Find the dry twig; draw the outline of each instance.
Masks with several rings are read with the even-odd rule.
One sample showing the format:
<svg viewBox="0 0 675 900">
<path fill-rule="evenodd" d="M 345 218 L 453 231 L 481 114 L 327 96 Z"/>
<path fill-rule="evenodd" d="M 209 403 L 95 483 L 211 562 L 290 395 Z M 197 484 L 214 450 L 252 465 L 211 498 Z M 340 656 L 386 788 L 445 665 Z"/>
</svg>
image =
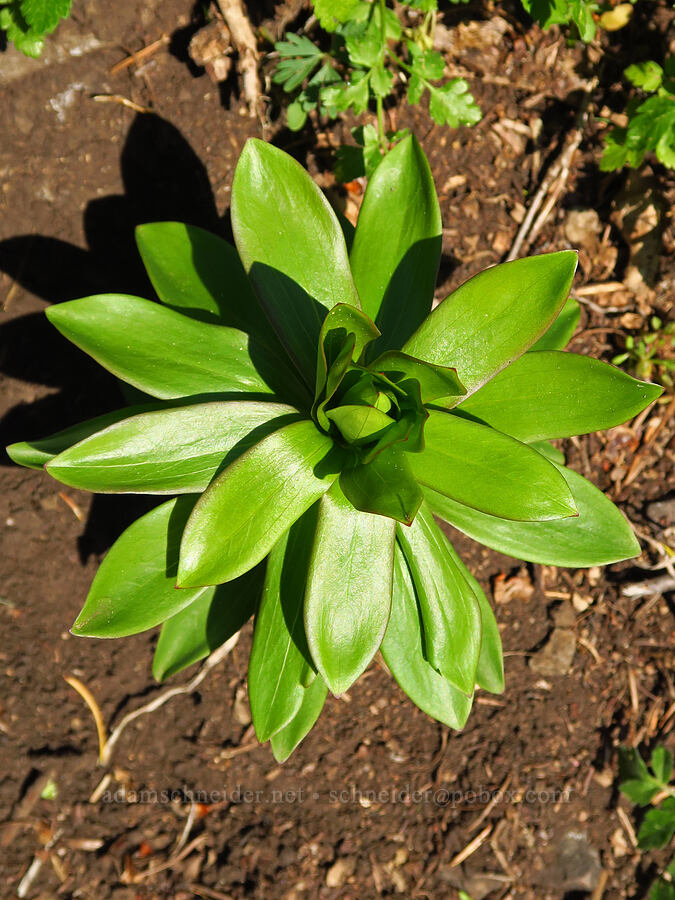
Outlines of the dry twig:
<svg viewBox="0 0 675 900">
<path fill-rule="evenodd" d="M 64 676 L 64 680 L 80 695 L 87 705 L 92 713 L 95 723 L 97 731 L 99 746 L 99 761 L 102 762 L 106 744 L 106 731 L 101 711 L 99 706 L 93 695 L 85 685 L 80 680 L 73 676 Z"/>
<path fill-rule="evenodd" d="M 586 84 L 582 101 L 576 119 L 575 126 L 567 145 L 545 175 L 522 222 L 506 260 L 514 260 L 522 250 L 526 250 L 536 237 L 560 197 L 569 176 L 573 159 L 582 139 L 592 93 L 597 84 L 597 78 L 593 78 Z"/>
<path fill-rule="evenodd" d="M 239 68 L 242 75 L 242 83 L 243 93 L 249 108 L 249 116 L 254 117 L 260 113 L 262 92 L 258 74 L 259 56 L 256 39 L 243 5 L 242 0 L 217 0 L 218 6 L 229 29 L 239 57 Z"/>
</svg>

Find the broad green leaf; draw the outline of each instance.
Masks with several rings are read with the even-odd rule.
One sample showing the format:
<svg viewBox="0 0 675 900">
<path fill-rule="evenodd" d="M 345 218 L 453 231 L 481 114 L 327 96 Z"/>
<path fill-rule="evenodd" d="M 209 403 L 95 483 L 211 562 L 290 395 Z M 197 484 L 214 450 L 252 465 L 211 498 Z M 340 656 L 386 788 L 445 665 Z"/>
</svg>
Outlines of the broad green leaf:
<svg viewBox="0 0 675 900">
<path fill-rule="evenodd" d="M 663 800 L 659 807 L 648 810 L 638 832 L 638 845 L 640 849 L 645 850 L 662 848 L 668 845 L 675 834 L 675 796 L 670 796 Z"/>
<path fill-rule="evenodd" d="M 498 694 L 504 692 L 504 672 L 501 636 L 498 627 L 492 608 L 479 583 L 466 567 L 450 542 L 446 542 L 447 549 L 457 567 L 473 590 L 479 604 L 481 623 L 481 640 L 480 651 L 476 673 L 476 685 L 486 691 Z"/>
<path fill-rule="evenodd" d="M 337 218 L 325 197 L 306 171 L 292 157 L 270 144 L 252 138 L 246 144 L 239 159 L 233 182 L 231 211 L 233 232 L 239 254 L 267 315 L 308 384 L 313 384 L 316 361 L 316 350 L 321 324 L 328 309 L 341 302 L 360 308 L 359 300 L 350 271 L 345 241 Z"/>
<path fill-rule="evenodd" d="M 359 215 L 350 260 L 352 271 L 363 309 L 376 323 L 383 336 L 375 346 L 380 352 L 389 348 L 398 348 L 420 325 L 431 308 L 441 252 L 441 216 L 433 181 L 427 160 L 415 136 L 408 136 L 386 155 L 369 181 Z"/>
<path fill-rule="evenodd" d="M 541 338 L 531 347 L 531 351 L 554 350 L 563 350 L 571 339 L 578 324 L 580 316 L 580 304 L 570 296 L 557 317 Z"/>
<path fill-rule="evenodd" d="M 568 437 L 613 427 L 626 421 L 636 415 L 663 392 L 663 387 L 636 380 L 621 370 L 597 359 L 560 351 L 542 351 L 526 353 L 460 404 L 457 409 L 521 441 L 530 442 Z"/>
<path fill-rule="evenodd" d="M 204 589 L 177 590 L 175 586 L 179 547 L 182 533 L 195 502 L 195 496 L 185 496 L 162 504 L 140 518 L 126 529 L 111 548 L 98 569 L 83 608 L 72 628 L 73 634 L 101 638 L 122 637 L 142 632 L 159 624 L 179 612 L 198 598 Z"/>
<path fill-rule="evenodd" d="M 545 333 L 562 308 L 569 293 L 577 261 L 576 253 L 571 250 L 526 258 L 494 266 L 478 274 L 462 285 L 435 308 L 403 347 L 404 352 L 431 363 L 455 368 L 468 393 L 472 393 L 526 351 Z"/>
<path fill-rule="evenodd" d="M 342 491 L 353 506 L 362 511 L 392 518 L 408 525 L 412 523 L 423 499 L 423 493 L 415 479 L 406 454 L 393 447 L 382 452 L 369 463 L 343 469 L 339 481 Z"/>
<path fill-rule="evenodd" d="M 301 705 L 290 722 L 282 729 L 271 737 L 270 741 L 273 754 L 277 762 L 282 763 L 286 761 L 295 749 L 307 735 L 318 719 L 324 705 L 327 694 L 327 687 L 321 676 L 316 676 L 309 686 L 304 689 Z"/>
<path fill-rule="evenodd" d="M 235 248 L 224 239 L 198 227 L 178 222 L 157 222 L 139 225 L 135 230 L 136 243 L 151 281 L 161 301 L 187 314 L 194 312 L 212 314 L 207 320 L 262 337 L 270 334 L 270 326 L 254 293 Z"/>
<path fill-rule="evenodd" d="M 58 480 L 73 487 L 97 492 L 168 493 L 199 493 L 204 491 L 216 474 L 265 436 L 301 417 L 291 406 L 257 401 L 226 401 L 201 403 L 139 414 L 110 426 L 64 451 L 47 464 L 47 472 Z"/>
<path fill-rule="evenodd" d="M 126 407 L 77 424 L 44 438 L 14 443 L 6 447 L 7 454 L 16 464 L 36 469 L 40 469 L 56 456 L 75 444 L 120 421 L 143 412 L 164 408 L 165 404 L 158 403 Z"/>
<path fill-rule="evenodd" d="M 546 441 L 539 441 L 535 442 L 532 442 L 528 445 L 550 461 L 563 467 L 565 463 L 565 455 L 561 450 Z"/>
<path fill-rule="evenodd" d="M 457 375 L 457 370 L 427 363 L 411 357 L 398 351 L 388 351 L 370 364 L 369 368 L 374 371 L 383 373 L 391 380 L 397 383 L 413 377 L 420 385 L 422 403 L 426 404 L 446 398 L 453 398 L 453 404 L 466 392 Z"/>
<path fill-rule="evenodd" d="M 151 396 L 166 399 L 209 393 L 252 393 L 270 394 L 271 390 L 252 362 L 248 349 L 249 338 L 245 333 L 231 328 L 200 322 L 154 302 L 131 296 L 111 294 L 94 296 L 53 305 L 46 309 L 47 318 L 65 337 L 118 377 Z"/>
<path fill-rule="evenodd" d="M 136 242 L 151 281 L 161 301 L 196 319 L 239 329 L 250 335 L 249 354 L 265 374 L 268 381 L 282 397 L 295 403 L 309 401 L 306 390 L 265 314 L 252 288 L 235 248 L 224 239 L 198 227 L 176 222 L 159 222 L 137 226 Z"/>
<path fill-rule="evenodd" d="M 157 681 L 162 681 L 204 658 L 227 641 L 247 622 L 254 612 L 260 595 L 262 583 L 262 567 L 257 567 L 240 578 L 226 584 L 207 588 L 189 605 L 163 623 L 153 659 L 153 675 Z"/>
<path fill-rule="evenodd" d="M 341 461 L 332 440 L 317 429 L 311 421 L 301 421 L 286 426 L 263 439 L 228 466 L 212 483 L 199 500 L 187 524 L 181 545 L 178 581 L 181 587 L 214 584 L 230 581 L 247 571 L 263 559 L 286 531 L 331 485 L 337 476 Z"/>
<path fill-rule="evenodd" d="M 395 525 L 392 519 L 357 511 L 345 498 L 336 483 L 321 500 L 307 583 L 304 612 L 305 632 L 313 661 L 333 694 L 343 694 L 367 667 L 378 649 L 385 631 L 390 613 Z"/>
<path fill-rule="evenodd" d="M 663 786 L 668 786 L 673 772 L 673 753 L 664 746 L 661 745 L 656 747 L 652 753 L 650 761 L 650 765 L 655 777 L 660 781 Z"/>
<path fill-rule="evenodd" d="M 592 484 L 572 470 L 559 466 L 571 490 L 579 513 L 578 517 L 544 522 L 519 522 L 502 519 L 469 508 L 434 491 L 425 490 L 425 495 L 434 513 L 475 540 L 502 553 L 531 562 L 576 568 L 608 564 L 639 556 L 640 548 L 627 520 L 608 498 Z"/>
<path fill-rule="evenodd" d="M 423 503 L 411 527 L 397 526 L 397 538 L 411 573 L 419 606 L 422 623 L 425 658 L 437 671 L 468 696 L 473 696 L 481 644 L 481 616 L 477 597 L 450 549 L 449 542 L 436 523 L 428 506 Z"/>
<path fill-rule="evenodd" d="M 417 481 L 466 506 L 494 516 L 521 521 L 542 521 L 577 515 L 572 495 L 563 475 L 539 453 L 499 431 L 450 413 L 431 410 L 424 431 L 426 447 L 423 453 L 409 457 Z"/>
<path fill-rule="evenodd" d="M 407 696 L 424 712 L 454 729 L 461 730 L 464 726 L 471 710 L 473 698 L 460 691 L 438 672 L 424 657 L 424 647 L 418 607 L 411 575 L 401 548 L 397 544 L 395 553 L 391 615 L 381 647 L 383 657 L 394 678 Z"/>
<path fill-rule="evenodd" d="M 268 557 L 264 588 L 256 618 L 248 671 L 249 700 L 254 727 L 259 741 L 264 742 L 283 728 L 291 721 L 301 706 L 305 689 L 315 677 L 305 636 L 303 622 L 303 605 L 310 554 L 316 526 L 317 510 L 316 504 L 297 520 L 273 548 Z"/>
</svg>

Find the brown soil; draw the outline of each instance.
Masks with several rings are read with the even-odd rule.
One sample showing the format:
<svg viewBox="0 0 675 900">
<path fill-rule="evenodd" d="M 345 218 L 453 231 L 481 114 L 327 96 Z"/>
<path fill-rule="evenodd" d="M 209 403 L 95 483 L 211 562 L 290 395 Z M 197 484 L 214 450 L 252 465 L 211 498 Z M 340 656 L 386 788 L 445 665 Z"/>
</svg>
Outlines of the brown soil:
<svg viewBox="0 0 675 900">
<path fill-rule="evenodd" d="M 93 804 L 88 800 L 106 772 L 96 765 L 97 741 L 90 713 L 62 676 L 75 675 L 95 694 L 108 725 L 160 692 L 149 673 L 155 632 L 112 643 L 74 638 L 68 633 L 100 559 L 120 532 L 147 505 L 144 499 L 96 497 L 61 488 L 41 473 L 17 469 L 4 458 L 0 470 L 0 673 L 0 821 L 15 822 L 0 829 L 0 896 L 12 897 L 34 858 L 43 862 L 28 897 L 313 898 L 453 898 L 461 885 L 474 897 L 554 898 L 587 896 L 561 861 L 561 840 L 571 831 L 595 851 L 607 879 L 602 897 L 645 897 L 661 855 L 637 855 L 617 809 L 634 814 L 615 786 L 617 745 L 673 743 L 675 608 L 669 598 L 628 598 L 621 586 L 647 578 L 659 558 L 650 543 L 637 563 L 579 572 L 519 564 L 457 536 L 457 546 L 494 600 L 506 651 L 506 692 L 502 698 L 480 696 L 464 733 L 453 733 L 415 709 L 377 663 L 345 698 L 329 699 L 318 726 L 285 766 L 276 766 L 268 748 L 256 745 L 244 701 L 249 629 L 224 665 L 211 672 L 198 690 L 131 724 L 116 747 L 107 794 Z M 3 113 L 0 208 L 0 444 L 44 434 L 119 404 L 118 385 L 49 328 L 41 312 L 48 303 L 106 290 L 153 296 L 134 251 L 132 229 L 137 222 L 176 218 L 226 232 L 231 174 L 246 137 L 262 134 L 261 124 L 240 114 L 235 78 L 221 91 L 186 62 L 185 45 L 196 27 L 185 0 L 121 1 L 114 6 L 90 0 L 52 38 L 47 62 L 25 65 L 11 53 L 0 54 L 0 94 Z M 424 111 L 391 110 L 394 124 L 414 126 L 431 161 L 446 227 L 439 295 L 508 252 L 525 205 L 576 119 L 583 54 L 558 34 L 527 30 L 515 19 L 461 7 L 449 57 L 476 74 L 471 84 L 485 112 L 479 127 L 457 131 L 433 126 Z M 672 403 L 658 406 L 634 423 L 566 446 L 570 463 L 605 489 L 650 540 L 673 540 L 662 514 L 647 505 L 672 491 Z M 589 124 L 564 192 L 531 251 L 566 248 L 570 209 L 597 209 L 604 233 L 585 249 L 577 285 L 623 279 L 630 245 L 614 213 L 626 177 L 597 173 L 598 123 Z M 672 310 L 675 235 L 666 216 L 654 288 L 590 296 L 573 349 L 609 360 L 652 311 L 667 319 Z M 671 14 L 660 8 L 649 29 L 638 5 L 635 24 L 612 39 L 599 106 L 617 107 L 623 48 L 668 45 Z M 547 641 L 561 604 L 572 602 L 576 653 L 568 673 L 543 677 L 528 662 Z M 340 127 L 293 136 L 268 121 L 263 133 L 295 154 L 329 186 L 328 148 L 344 137 Z M 110 66 L 166 33 L 171 41 L 141 67 L 110 75 Z M 667 208 L 675 195 L 673 174 L 657 168 L 648 183 Z M 116 102 L 95 102 L 95 94 L 121 95 L 155 112 L 141 115 Z M 185 837 L 187 851 L 176 861 L 175 846 L 185 829 L 192 798 L 201 801 Z M 478 834 L 483 841 L 462 867 L 451 862 Z M 56 784 L 56 798 L 35 800 L 48 777 Z"/>
</svg>

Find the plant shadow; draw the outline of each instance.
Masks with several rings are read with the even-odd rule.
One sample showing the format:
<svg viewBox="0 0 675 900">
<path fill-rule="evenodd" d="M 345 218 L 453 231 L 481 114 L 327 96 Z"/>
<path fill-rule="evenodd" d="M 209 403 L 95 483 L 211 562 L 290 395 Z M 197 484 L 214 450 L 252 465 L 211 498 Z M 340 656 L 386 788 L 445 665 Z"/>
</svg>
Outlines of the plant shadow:
<svg viewBox="0 0 675 900">
<path fill-rule="evenodd" d="M 0 269 L 23 288 L 51 304 L 93 294 L 113 292 L 155 297 L 135 245 L 134 232 L 136 225 L 154 221 L 182 221 L 228 237 L 226 224 L 218 215 L 206 169 L 180 131 L 157 115 L 138 115 L 130 127 L 120 159 L 125 194 L 93 199 L 83 213 L 87 250 L 50 236 L 25 234 L 0 242 Z M 22 403 L 10 409 L 0 421 L 0 465 L 10 464 L 3 447 L 15 441 L 41 437 L 91 417 L 120 407 L 125 402 L 118 381 L 62 337 L 39 312 L 13 319 L 0 326 L 0 372 L 16 379 L 54 389 L 35 403 Z M 91 554 L 102 554 L 131 521 L 158 501 L 152 498 L 95 495 L 78 550 L 84 563 Z"/>
</svg>

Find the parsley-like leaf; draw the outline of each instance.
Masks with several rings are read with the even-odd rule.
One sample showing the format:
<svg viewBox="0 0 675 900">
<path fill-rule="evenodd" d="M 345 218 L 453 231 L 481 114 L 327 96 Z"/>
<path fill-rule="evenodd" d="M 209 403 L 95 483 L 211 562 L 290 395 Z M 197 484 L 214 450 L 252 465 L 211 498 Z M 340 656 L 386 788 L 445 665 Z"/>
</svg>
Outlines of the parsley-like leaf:
<svg viewBox="0 0 675 900">
<path fill-rule="evenodd" d="M 454 78 L 438 88 L 429 84 L 430 98 L 429 110 L 432 118 L 437 124 L 446 124 L 457 128 L 460 124 L 469 125 L 475 124 L 481 120 L 482 114 L 480 109 L 469 89 L 467 82 L 460 78 Z"/>
<path fill-rule="evenodd" d="M 22 15 L 30 30 L 38 34 L 44 34 L 52 32 L 57 26 L 60 20 L 69 15 L 72 0 L 21 0 L 20 7 Z"/>
</svg>

